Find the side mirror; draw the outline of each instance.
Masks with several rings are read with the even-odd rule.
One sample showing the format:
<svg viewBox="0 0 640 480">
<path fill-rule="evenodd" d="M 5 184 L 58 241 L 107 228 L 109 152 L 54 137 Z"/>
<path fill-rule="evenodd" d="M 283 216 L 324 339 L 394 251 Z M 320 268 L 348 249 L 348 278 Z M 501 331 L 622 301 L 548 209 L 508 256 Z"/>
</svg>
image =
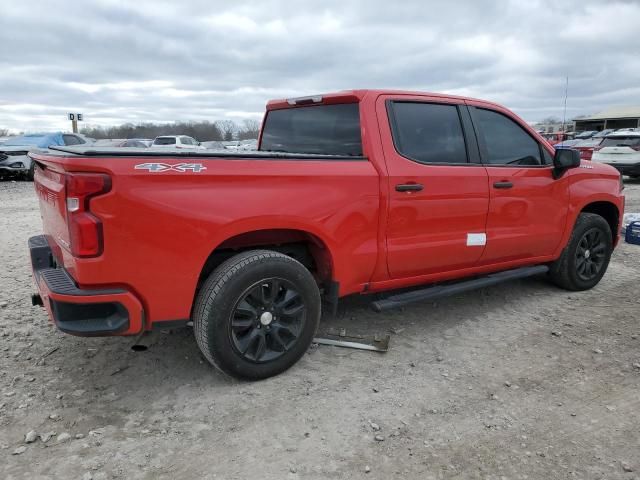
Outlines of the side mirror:
<svg viewBox="0 0 640 480">
<path fill-rule="evenodd" d="M 555 154 L 553 159 L 554 171 L 554 178 L 560 178 L 566 170 L 573 168 L 579 167 L 581 162 L 580 157 L 580 152 L 576 150 L 565 148 L 560 148 L 555 150 Z"/>
</svg>

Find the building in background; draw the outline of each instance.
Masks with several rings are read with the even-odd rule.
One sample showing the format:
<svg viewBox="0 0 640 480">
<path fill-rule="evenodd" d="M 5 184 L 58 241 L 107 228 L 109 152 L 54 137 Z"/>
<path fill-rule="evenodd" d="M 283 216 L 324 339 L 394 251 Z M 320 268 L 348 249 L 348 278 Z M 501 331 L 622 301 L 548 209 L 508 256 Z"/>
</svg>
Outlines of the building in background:
<svg viewBox="0 0 640 480">
<path fill-rule="evenodd" d="M 606 129 L 635 128 L 640 128 L 640 106 L 634 107 L 613 107 L 593 115 L 590 115 L 574 119 L 574 130 L 578 132 L 583 131 L 595 130 L 600 131 Z"/>
</svg>

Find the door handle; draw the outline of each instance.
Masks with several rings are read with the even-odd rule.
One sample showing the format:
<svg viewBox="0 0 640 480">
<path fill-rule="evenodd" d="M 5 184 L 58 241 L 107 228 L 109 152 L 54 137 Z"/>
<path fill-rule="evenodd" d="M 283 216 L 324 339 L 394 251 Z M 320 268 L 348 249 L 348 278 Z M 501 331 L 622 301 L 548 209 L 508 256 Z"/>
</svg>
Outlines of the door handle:
<svg viewBox="0 0 640 480">
<path fill-rule="evenodd" d="M 513 187 L 513 183 L 508 181 L 498 181 L 500 182 L 496 182 L 493 184 L 494 188 L 499 189 L 508 189 Z"/>
<path fill-rule="evenodd" d="M 404 192 L 419 191 L 423 190 L 424 186 L 422 184 L 412 183 L 410 184 L 399 184 L 395 186 L 395 190 L 399 192 Z"/>
</svg>

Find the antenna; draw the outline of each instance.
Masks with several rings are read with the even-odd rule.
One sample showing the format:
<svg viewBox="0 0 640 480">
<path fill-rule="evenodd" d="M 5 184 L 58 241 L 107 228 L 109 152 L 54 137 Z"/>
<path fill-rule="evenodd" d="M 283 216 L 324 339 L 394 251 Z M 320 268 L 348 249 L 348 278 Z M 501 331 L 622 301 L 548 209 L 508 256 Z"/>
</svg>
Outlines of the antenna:
<svg viewBox="0 0 640 480">
<path fill-rule="evenodd" d="M 566 112 L 567 104 L 568 86 L 569 82 L 569 78 L 567 75 L 566 80 L 565 88 L 564 105 L 563 115 L 562 128 L 562 132 L 565 132 Z"/>
</svg>

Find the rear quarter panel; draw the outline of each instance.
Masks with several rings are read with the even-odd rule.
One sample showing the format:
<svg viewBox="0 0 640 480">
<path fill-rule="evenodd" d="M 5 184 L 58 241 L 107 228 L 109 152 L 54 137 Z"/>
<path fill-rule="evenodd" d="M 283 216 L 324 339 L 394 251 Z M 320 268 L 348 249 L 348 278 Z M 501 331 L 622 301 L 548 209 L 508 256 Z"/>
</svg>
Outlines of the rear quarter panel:
<svg viewBox="0 0 640 480">
<path fill-rule="evenodd" d="M 104 222 L 104 254 L 96 259 L 76 259 L 63 248 L 59 250 L 65 266 L 81 285 L 123 285 L 135 291 L 143 302 L 149 321 L 188 319 L 198 279 L 207 258 L 215 248 L 230 237 L 250 231 L 279 228 L 303 230 L 318 236 L 331 252 L 334 279 L 340 282 L 340 295 L 357 291 L 370 279 L 376 262 L 379 203 L 379 181 L 377 172 L 369 161 L 226 159 L 204 158 L 82 158 L 70 157 L 59 161 L 68 171 L 102 171 L 112 175 L 112 191 L 91 201 L 91 211 Z M 207 168 L 201 172 L 153 172 L 135 169 L 136 165 L 150 162 L 171 164 L 200 163 Z"/>
</svg>

